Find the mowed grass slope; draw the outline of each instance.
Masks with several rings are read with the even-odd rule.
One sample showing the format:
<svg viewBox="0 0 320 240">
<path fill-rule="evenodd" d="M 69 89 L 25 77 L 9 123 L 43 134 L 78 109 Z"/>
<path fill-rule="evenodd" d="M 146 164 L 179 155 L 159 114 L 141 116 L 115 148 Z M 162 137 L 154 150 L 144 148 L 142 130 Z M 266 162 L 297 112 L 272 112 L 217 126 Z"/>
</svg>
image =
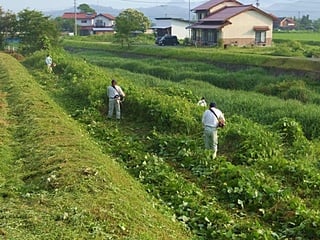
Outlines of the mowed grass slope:
<svg viewBox="0 0 320 240">
<path fill-rule="evenodd" d="M 22 65 L 8 55 L 0 54 L 0 139 L 0 236 L 6 239 L 184 239 L 191 239 L 189 234 L 179 225 L 171 220 L 169 214 L 158 206 L 144 191 L 140 184 L 135 181 L 110 157 L 103 154 L 99 146 L 92 141 L 84 130 L 61 109 L 39 86 Z"/>
</svg>

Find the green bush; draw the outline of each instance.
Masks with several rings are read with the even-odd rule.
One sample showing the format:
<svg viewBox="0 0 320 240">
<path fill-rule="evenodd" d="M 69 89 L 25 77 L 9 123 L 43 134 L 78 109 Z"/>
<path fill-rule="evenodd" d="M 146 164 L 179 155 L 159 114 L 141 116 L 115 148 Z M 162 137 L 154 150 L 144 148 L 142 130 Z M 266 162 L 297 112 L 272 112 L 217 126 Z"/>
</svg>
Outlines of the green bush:
<svg viewBox="0 0 320 240">
<path fill-rule="evenodd" d="M 289 118 L 285 117 L 285 118 L 280 119 L 276 122 L 273 125 L 273 129 L 274 129 L 280 134 L 282 141 L 283 146 L 287 149 L 286 154 L 289 159 L 297 159 L 301 157 L 305 157 L 311 155 L 312 155 L 313 151 L 312 144 L 308 141 L 304 135 L 301 125 L 296 120 Z"/>
<path fill-rule="evenodd" d="M 235 164 L 243 164 L 250 165 L 259 160 L 278 157 L 282 154 L 282 150 L 279 146 L 281 142 L 279 136 L 278 136 L 267 129 L 243 117 L 237 116 L 234 115 L 227 120 L 233 123 L 228 125 L 225 129 L 221 131 L 222 138 L 221 144 L 220 144 L 223 151 L 227 153 Z"/>
<path fill-rule="evenodd" d="M 264 85 L 264 86 L 260 85 L 256 88 L 258 92 L 265 93 L 263 94 L 277 96 L 284 99 L 292 99 L 300 101 L 304 103 L 306 103 L 312 101 L 310 97 L 314 94 L 307 87 L 305 82 L 301 80 L 295 80 L 291 81 L 285 80 L 284 81 L 276 83 L 272 83 L 268 85 Z"/>
</svg>

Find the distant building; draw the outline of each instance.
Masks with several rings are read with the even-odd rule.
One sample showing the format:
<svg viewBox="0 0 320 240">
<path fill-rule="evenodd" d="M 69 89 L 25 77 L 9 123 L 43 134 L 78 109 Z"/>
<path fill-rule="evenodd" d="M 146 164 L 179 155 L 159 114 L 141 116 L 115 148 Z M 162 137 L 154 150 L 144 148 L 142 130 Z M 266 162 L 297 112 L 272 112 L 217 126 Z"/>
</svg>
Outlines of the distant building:
<svg viewBox="0 0 320 240">
<path fill-rule="evenodd" d="M 292 18 L 286 17 L 280 17 L 275 19 L 273 25 L 274 29 L 287 30 L 292 30 L 296 28 L 296 24 L 294 20 Z"/>
<path fill-rule="evenodd" d="M 229 45 L 235 45 L 240 46 L 251 45 L 270 46 L 272 42 L 272 35 L 274 16 L 271 15 L 252 5 L 244 5 L 235 0 L 211 0 L 191 9 L 196 14 L 197 22 L 190 26 L 192 39 L 191 39 L 195 45 L 200 45 L 212 46 L 222 44 L 226 47 Z"/>
<path fill-rule="evenodd" d="M 166 35 L 176 35 L 178 39 L 190 38 L 190 30 L 186 29 L 189 25 L 189 21 L 178 18 L 170 18 L 165 17 L 161 18 L 155 18 L 155 24 L 151 28 L 154 30 L 156 37 L 160 37 Z"/>
<path fill-rule="evenodd" d="M 115 17 L 111 15 L 106 13 L 102 14 L 98 14 L 94 13 L 93 14 L 81 13 L 76 13 L 76 19 L 77 25 L 79 28 L 79 34 L 82 35 L 102 34 L 103 33 L 114 33 L 114 25 Z M 75 18 L 75 13 L 71 12 L 68 12 L 63 14 L 62 18 L 65 19 L 70 19 L 74 20 Z"/>
</svg>

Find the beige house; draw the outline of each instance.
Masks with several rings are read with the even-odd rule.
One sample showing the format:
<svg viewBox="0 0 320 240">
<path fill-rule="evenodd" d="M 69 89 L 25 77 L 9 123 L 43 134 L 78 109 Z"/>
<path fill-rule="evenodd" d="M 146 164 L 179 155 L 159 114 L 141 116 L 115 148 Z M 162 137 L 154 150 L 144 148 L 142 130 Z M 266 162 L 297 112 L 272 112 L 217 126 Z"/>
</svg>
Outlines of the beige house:
<svg viewBox="0 0 320 240">
<path fill-rule="evenodd" d="M 272 42 L 272 33 L 274 17 L 271 15 L 251 5 L 244 5 L 237 1 L 233 0 L 211 0 L 191 10 L 196 14 L 197 22 L 190 26 L 191 32 L 191 39 L 194 44 L 212 46 L 219 44 L 223 44 L 225 47 L 229 45 L 235 45 L 240 46 L 251 45 L 270 46 Z"/>
</svg>

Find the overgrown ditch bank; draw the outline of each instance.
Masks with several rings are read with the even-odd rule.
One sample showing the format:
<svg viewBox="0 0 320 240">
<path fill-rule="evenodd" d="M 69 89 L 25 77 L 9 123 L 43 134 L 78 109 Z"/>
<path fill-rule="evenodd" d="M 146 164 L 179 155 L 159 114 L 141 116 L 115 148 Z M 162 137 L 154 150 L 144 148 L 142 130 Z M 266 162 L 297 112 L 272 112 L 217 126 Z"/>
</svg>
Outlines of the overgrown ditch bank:
<svg viewBox="0 0 320 240">
<path fill-rule="evenodd" d="M 1 101 L 0 117 L 1 129 L 0 154 L 1 158 L 0 169 L 0 234 L 6 239 L 142 239 L 192 239 L 191 234 L 183 227 L 171 219 L 170 212 L 149 196 L 145 192 L 141 185 L 137 182 L 109 155 L 103 154 L 99 145 L 91 139 L 87 132 L 62 109 L 49 95 L 44 89 L 50 86 L 53 95 L 65 90 L 57 87 L 57 78 L 49 75 L 44 71 L 34 72 L 34 79 L 24 67 L 13 58 L 0 52 L 0 93 Z"/>
<path fill-rule="evenodd" d="M 143 184 L 146 190 L 173 210 L 176 218 L 187 224 L 200 239 L 232 239 L 236 238 L 265 239 L 273 239 L 299 237 L 306 239 L 318 238 L 317 225 L 319 221 L 318 206 L 319 201 L 317 161 L 313 147 L 316 142 L 308 141 L 305 137 L 299 122 L 293 119 L 276 117 L 277 123 L 271 127 L 267 124 L 258 123 L 252 116 L 233 116 L 237 107 L 241 106 L 241 113 L 249 109 L 260 118 L 269 114 L 262 114 L 263 106 L 275 107 L 274 114 L 287 115 L 286 107 L 304 106 L 296 103 L 248 92 L 232 92 L 214 87 L 204 82 L 188 81 L 176 83 L 155 78 L 150 75 L 134 73 L 119 69 L 101 68 L 68 55 L 61 56 L 57 53 L 61 65 L 57 72 L 57 82 L 53 78 L 49 85 L 41 84 L 56 99 L 61 99 L 61 105 L 69 109 L 68 113 L 81 123 L 103 148 L 109 154 L 114 154 L 127 170 Z M 200 145 L 201 137 L 197 133 L 200 128 L 198 123 L 200 110 L 192 101 L 194 86 L 225 98 L 224 106 L 233 110 L 228 117 L 228 127 L 220 133 L 223 148 L 216 162 L 211 163 Z M 100 111 L 103 105 L 105 90 L 113 76 L 126 88 L 127 97 L 124 110 L 125 115 L 124 122 L 106 121 Z M 35 74 L 41 74 L 41 68 L 35 67 L 33 62 L 41 62 L 45 53 L 38 53 L 25 63 L 31 68 L 36 68 Z M 152 126 L 145 133 L 142 126 Z M 73 108 L 69 108 L 74 103 L 83 103 Z M 294 116 L 301 117 L 301 113 L 297 112 Z M 64 89 L 60 94 L 58 90 Z"/>
</svg>

